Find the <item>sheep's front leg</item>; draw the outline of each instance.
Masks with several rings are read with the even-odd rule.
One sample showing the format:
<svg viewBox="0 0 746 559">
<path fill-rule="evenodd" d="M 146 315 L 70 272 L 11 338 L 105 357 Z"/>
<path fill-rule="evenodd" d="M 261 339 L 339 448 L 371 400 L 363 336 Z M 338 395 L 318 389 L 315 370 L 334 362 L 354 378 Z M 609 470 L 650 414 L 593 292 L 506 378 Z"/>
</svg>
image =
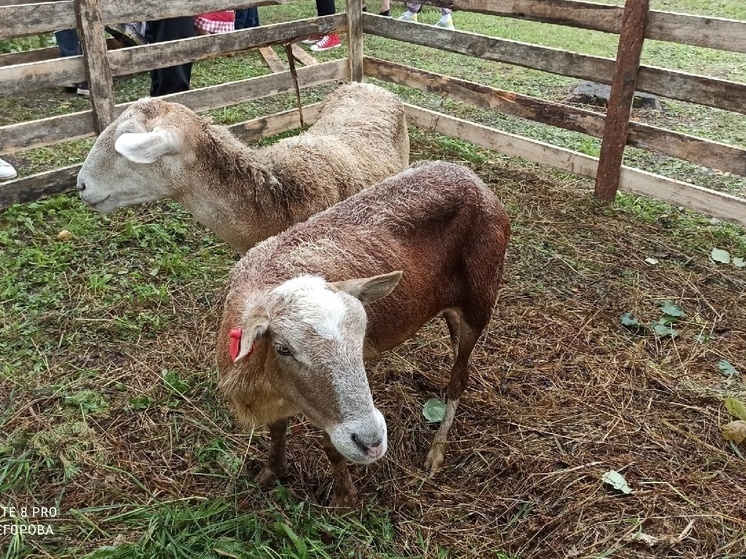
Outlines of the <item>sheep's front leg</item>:
<svg viewBox="0 0 746 559">
<path fill-rule="evenodd" d="M 276 481 L 285 474 L 287 467 L 285 444 L 288 425 L 288 418 L 277 421 L 268 425 L 270 435 L 271 443 L 269 454 L 267 461 L 258 475 L 255 480 L 258 485 L 264 489 L 268 489 L 274 486 Z"/>
<path fill-rule="evenodd" d="M 445 414 L 428 453 L 425 463 L 425 468 L 429 470 L 431 475 L 435 474 L 443 464 L 447 447 L 448 434 L 454 420 L 460 397 L 464 390 L 468 379 L 468 361 L 479 335 L 461 319 L 458 340 L 458 346 L 456 352 L 456 358 L 452 370 L 448 390 L 448 400 Z M 449 327 L 453 337 L 453 329 Z"/>
<path fill-rule="evenodd" d="M 331 507 L 339 509 L 348 509 L 356 505 L 358 500 L 356 491 L 349 472 L 346 459 L 334 446 L 328 434 L 324 431 L 323 438 L 323 444 L 324 450 L 332 466 L 332 492 Z"/>
</svg>

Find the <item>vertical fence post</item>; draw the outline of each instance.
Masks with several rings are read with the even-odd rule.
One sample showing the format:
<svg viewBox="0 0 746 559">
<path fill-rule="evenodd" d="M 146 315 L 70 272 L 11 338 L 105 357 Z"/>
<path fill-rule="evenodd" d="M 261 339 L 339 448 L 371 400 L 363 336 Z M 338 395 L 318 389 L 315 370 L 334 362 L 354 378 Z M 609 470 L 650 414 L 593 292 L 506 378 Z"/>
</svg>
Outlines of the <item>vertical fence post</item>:
<svg viewBox="0 0 746 559">
<path fill-rule="evenodd" d="M 362 0 L 346 0 L 347 19 L 348 27 L 348 59 L 351 81 L 362 82 L 363 78 L 363 37 L 362 14 Z"/>
<path fill-rule="evenodd" d="M 107 56 L 107 46 L 105 36 L 104 24 L 100 0 L 75 0 L 74 3 L 86 71 L 95 130 L 99 133 L 114 120 L 115 106 L 113 91 L 113 80 Z"/>
<path fill-rule="evenodd" d="M 649 8 L 649 0 L 626 0 L 623 16 L 615 67 L 608 104 L 595 187 L 595 197 L 605 201 L 614 200 L 619 184 L 623 156 L 627 138 L 631 110 L 637 79 Z"/>
</svg>

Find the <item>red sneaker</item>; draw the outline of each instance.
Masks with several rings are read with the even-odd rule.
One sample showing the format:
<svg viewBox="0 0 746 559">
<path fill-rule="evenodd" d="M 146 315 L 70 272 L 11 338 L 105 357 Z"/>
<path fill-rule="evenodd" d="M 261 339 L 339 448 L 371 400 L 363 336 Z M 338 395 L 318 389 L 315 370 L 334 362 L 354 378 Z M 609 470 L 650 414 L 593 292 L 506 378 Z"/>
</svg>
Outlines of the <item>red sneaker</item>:
<svg viewBox="0 0 746 559">
<path fill-rule="evenodd" d="M 325 35 L 325 36 L 315 44 L 310 47 L 310 51 L 311 50 L 315 52 L 320 52 L 339 47 L 341 46 L 341 40 L 338 34 Z"/>
</svg>

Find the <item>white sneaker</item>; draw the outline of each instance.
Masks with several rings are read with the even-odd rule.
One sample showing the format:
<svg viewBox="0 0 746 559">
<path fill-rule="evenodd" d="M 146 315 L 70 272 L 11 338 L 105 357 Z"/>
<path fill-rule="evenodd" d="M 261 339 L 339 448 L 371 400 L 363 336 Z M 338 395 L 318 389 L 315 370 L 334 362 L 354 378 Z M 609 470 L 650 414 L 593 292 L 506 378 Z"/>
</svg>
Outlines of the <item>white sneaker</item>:
<svg viewBox="0 0 746 559">
<path fill-rule="evenodd" d="M 17 172 L 11 164 L 0 158 L 0 180 L 6 180 L 14 178 L 17 176 Z"/>
<path fill-rule="evenodd" d="M 417 22 L 417 13 L 411 12 L 407 10 L 401 15 L 397 18 L 398 20 L 402 21 L 413 22 Z"/>
<path fill-rule="evenodd" d="M 452 18 L 451 14 L 446 14 L 448 15 L 441 16 L 440 20 L 435 24 L 435 26 L 446 29 L 454 30 L 455 28 Z"/>
</svg>

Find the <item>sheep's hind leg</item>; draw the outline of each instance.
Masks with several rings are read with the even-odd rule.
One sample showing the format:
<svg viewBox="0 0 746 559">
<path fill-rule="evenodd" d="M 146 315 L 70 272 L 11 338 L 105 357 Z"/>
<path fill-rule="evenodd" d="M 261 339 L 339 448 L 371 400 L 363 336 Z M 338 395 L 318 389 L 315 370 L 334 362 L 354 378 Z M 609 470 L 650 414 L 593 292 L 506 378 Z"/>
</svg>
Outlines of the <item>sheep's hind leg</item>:
<svg viewBox="0 0 746 559">
<path fill-rule="evenodd" d="M 454 420 L 460 397 L 464 390 L 468 379 L 468 360 L 478 338 L 480 330 L 476 332 L 461 318 L 456 358 L 452 370 L 448 390 L 448 400 L 445 414 L 428 453 L 425 463 L 425 469 L 429 469 L 431 475 L 435 474 L 443 464 L 447 445 L 448 434 Z"/>
<path fill-rule="evenodd" d="M 288 425 L 288 419 L 282 419 L 268 425 L 270 434 L 271 444 L 269 454 L 267 461 L 255 479 L 256 483 L 261 487 L 267 489 L 273 487 L 276 481 L 285 474 L 287 467 L 287 462 L 285 444 Z"/>
<path fill-rule="evenodd" d="M 323 438 L 323 444 L 324 450 L 332 466 L 332 492 L 331 507 L 338 509 L 348 509 L 356 505 L 358 500 L 356 491 L 349 472 L 346 459 L 336 448 L 333 444 L 328 434 L 324 431 Z"/>
</svg>

